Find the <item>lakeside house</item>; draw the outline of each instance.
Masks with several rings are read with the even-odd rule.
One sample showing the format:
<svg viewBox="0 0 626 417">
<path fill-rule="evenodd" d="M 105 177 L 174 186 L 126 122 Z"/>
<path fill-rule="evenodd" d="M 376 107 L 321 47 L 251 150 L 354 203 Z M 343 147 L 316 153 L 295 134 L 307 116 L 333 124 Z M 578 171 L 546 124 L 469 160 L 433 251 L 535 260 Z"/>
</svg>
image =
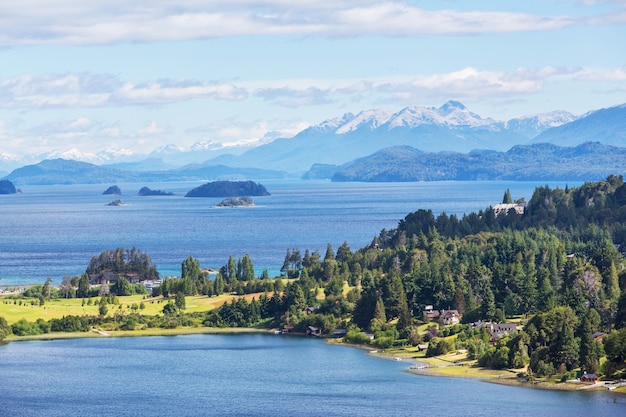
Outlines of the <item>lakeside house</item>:
<svg viewBox="0 0 626 417">
<path fill-rule="evenodd" d="M 306 334 L 312 336 L 320 337 L 322 335 L 322 331 L 321 328 L 313 326 L 308 326 L 307 329 Z"/>
<path fill-rule="evenodd" d="M 444 324 L 447 325 L 456 324 L 460 323 L 462 316 L 457 310 L 452 310 L 448 308 L 447 310 L 435 310 L 432 305 L 427 305 L 423 311 L 423 317 L 424 321 L 427 321 L 442 318 Z"/>
<path fill-rule="evenodd" d="M 500 203 L 492 207 L 494 214 L 496 217 L 502 213 L 507 214 L 511 213 L 513 209 L 516 215 L 523 215 L 527 204 L 525 203 L 516 203 L 510 204 L 504 203 Z"/>
<path fill-rule="evenodd" d="M 477 329 L 484 328 L 491 337 L 491 342 L 496 343 L 499 338 L 507 335 L 513 332 L 517 331 L 517 325 L 513 323 L 495 323 L 478 321 L 478 322 L 471 323 L 471 329 Z"/>
<path fill-rule="evenodd" d="M 130 284 L 142 284 L 148 287 L 158 286 L 160 282 L 159 280 L 155 280 L 151 278 L 147 278 L 143 277 L 136 273 L 118 274 L 114 273 L 110 271 L 105 271 L 97 274 L 93 274 L 89 276 L 89 282 L 90 286 L 113 285 L 118 281 L 121 276 L 125 277 Z"/>
<path fill-rule="evenodd" d="M 594 384 L 600 381 L 600 379 L 598 375 L 591 373 L 587 373 L 585 372 L 579 379 L 580 382 L 588 383 L 592 383 Z"/>
</svg>

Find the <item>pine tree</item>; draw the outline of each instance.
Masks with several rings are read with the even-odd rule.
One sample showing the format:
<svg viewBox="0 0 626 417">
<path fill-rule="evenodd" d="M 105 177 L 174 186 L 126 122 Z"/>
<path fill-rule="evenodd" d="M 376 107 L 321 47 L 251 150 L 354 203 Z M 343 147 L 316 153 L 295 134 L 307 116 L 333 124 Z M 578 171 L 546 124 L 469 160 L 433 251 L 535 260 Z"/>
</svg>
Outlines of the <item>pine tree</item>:
<svg viewBox="0 0 626 417">
<path fill-rule="evenodd" d="M 591 325 L 588 317 L 585 317 L 582 322 L 580 330 L 580 343 L 579 356 L 582 369 L 590 373 L 595 373 L 598 367 L 598 363 L 594 354 L 595 343 L 593 339 Z"/>
<path fill-rule="evenodd" d="M 215 295 L 219 296 L 220 295 L 224 292 L 224 288 L 225 284 L 224 279 L 221 273 L 222 272 L 218 272 L 215 278 L 214 283 L 214 287 L 213 291 Z"/>
<path fill-rule="evenodd" d="M 617 301 L 620 296 L 619 280 L 616 267 L 614 262 L 611 262 L 608 274 L 605 281 L 605 292 L 608 299 L 612 302 Z"/>
<path fill-rule="evenodd" d="M 563 321 L 558 332 L 557 336 L 550 349 L 552 361 L 555 367 L 558 368 L 561 364 L 565 365 L 567 370 L 571 370 L 578 364 L 579 354 L 572 326 L 567 321 Z"/>
<path fill-rule="evenodd" d="M 177 292 L 175 299 L 175 303 L 176 307 L 180 310 L 186 309 L 186 301 L 184 293 L 179 291 L 180 292 Z"/>
<path fill-rule="evenodd" d="M 495 300 L 493 292 L 490 287 L 487 287 L 484 292 L 482 301 L 481 306 L 481 313 L 484 320 L 489 321 L 493 321 L 496 315 L 496 311 Z"/>
<path fill-rule="evenodd" d="M 512 200 L 511 194 L 509 189 L 507 187 L 507 189 L 504 194 L 502 202 L 504 204 L 512 204 L 513 201 Z"/>
</svg>

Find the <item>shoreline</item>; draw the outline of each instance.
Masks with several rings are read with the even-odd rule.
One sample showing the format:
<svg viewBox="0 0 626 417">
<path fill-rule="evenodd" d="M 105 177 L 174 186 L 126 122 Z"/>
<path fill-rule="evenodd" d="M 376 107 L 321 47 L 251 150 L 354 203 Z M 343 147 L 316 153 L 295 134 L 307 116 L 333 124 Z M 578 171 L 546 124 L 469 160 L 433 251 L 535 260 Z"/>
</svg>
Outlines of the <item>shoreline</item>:
<svg viewBox="0 0 626 417">
<path fill-rule="evenodd" d="M 361 349 L 368 355 L 375 356 L 383 359 L 401 361 L 409 365 L 405 372 L 420 376 L 475 379 L 482 382 L 499 384 L 523 388 L 563 391 L 603 391 L 607 390 L 603 383 L 593 384 L 574 382 L 557 382 L 541 380 L 528 381 L 518 377 L 516 370 L 494 370 L 477 367 L 471 362 L 454 362 L 453 359 L 459 359 L 459 355 L 454 355 L 449 359 L 416 355 L 412 352 L 397 349 L 383 350 L 373 349 L 367 345 L 347 343 L 336 339 L 322 339 L 325 343 L 345 347 Z M 258 333 L 273 334 L 274 329 L 252 328 L 181 327 L 172 329 L 164 329 L 158 328 L 135 330 L 102 331 L 93 327 L 89 332 L 59 333 L 51 333 L 29 336 L 10 336 L 4 339 L 2 343 L 37 341 L 47 341 L 84 338 L 139 337 L 176 336 L 203 334 L 235 334 Z M 610 391 L 616 394 L 626 395 L 626 386 Z M 288 337 L 293 335 L 284 335 Z"/>
<path fill-rule="evenodd" d="M 94 338 L 144 337 L 189 335 L 200 334 L 233 334 L 256 333 L 270 333 L 270 330 L 258 328 L 228 328 L 206 327 L 179 327 L 181 328 L 167 329 L 156 328 L 137 330 L 126 330 L 104 331 L 94 328 L 87 332 L 70 332 L 46 333 L 38 335 L 26 336 L 10 336 L 4 339 L 3 343 L 34 341 L 47 341 L 67 339 Z"/>
<path fill-rule="evenodd" d="M 412 374 L 430 377 L 440 377 L 474 379 L 483 382 L 533 389 L 561 391 L 608 391 L 604 381 L 594 384 L 570 381 L 561 382 L 542 380 L 529 381 L 517 376 L 519 370 L 504 369 L 499 371 L 476 366 L 474 361 L 461 360 L 464 355 L 453 354 L 447 356 L 451 359 L 444 359 L 440 357 L 427 357 L 415 354 L 416 352 L 406 351 L 402 349 L 391 349 L 389 350 L 371 350 L 366 354 L 390 360 L 398 360 L 412 365 L 404 371 Z M 360 348 L 368 351 L 368 346 L 363 346 L 339 342 L 334 342 L 333 344 Z M 626 395 L 626 386 L 609 391 L 616 394 Z"/>
</svg>

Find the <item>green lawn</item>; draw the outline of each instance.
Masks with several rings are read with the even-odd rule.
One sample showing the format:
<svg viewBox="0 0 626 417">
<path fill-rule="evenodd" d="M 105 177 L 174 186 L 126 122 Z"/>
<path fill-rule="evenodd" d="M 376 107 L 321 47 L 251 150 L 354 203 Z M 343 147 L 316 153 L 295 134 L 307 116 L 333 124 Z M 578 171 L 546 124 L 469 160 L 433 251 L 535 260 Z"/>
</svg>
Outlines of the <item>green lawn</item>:
<svg viewBox="0 0 626 417">
<path fill-rule="evenodd" d="M 30 299 L 10 299 L 5 296 L 0 298 L 0 317 L 4 317 L 10 325 L 22 319 L 33 322 L 40 318 L 47 321 L 51 319 L 70 315 L 85 316 L 99 315 L 99 298 L 91 298 L 92 305 L 83 305 L 83 299 L 55 299 L 45 302 L 44 306 L 39 306 L 38 300 L 34 300 L 33 306 Z M 168 301 L 161 297 L 144 299 L 143 295 L 118 297 L 119 305 L 108 304 L 108 316 L 113 316 L 120 307 L 124 314 L 132 313 L 132 304 L 140 305 L 143 301 L 145 308 L 136 310 L 139 314 L 150 315 L 156 315 L 161 313 L 163 308 Z M 229 294 L 216 297 L 198 296 L 186 296 L 186 312 L 199 312 L 208 311 L 220 306 L 225 302 L 230 302 L 235 296 Z M 253 294 L 245 296 L 249 301 L 254 297 L 259 298 L 260 294 Z"/>
</svg>

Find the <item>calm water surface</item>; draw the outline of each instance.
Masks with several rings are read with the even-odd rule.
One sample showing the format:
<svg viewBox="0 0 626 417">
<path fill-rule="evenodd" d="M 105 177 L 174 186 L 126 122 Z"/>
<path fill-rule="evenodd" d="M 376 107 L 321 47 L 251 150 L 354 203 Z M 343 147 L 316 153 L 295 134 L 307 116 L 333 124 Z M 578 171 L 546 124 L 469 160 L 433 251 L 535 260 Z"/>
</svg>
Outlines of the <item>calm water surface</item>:
<svg viewBox="0 0 626 417">
<path fill-rule="evenodd" d="M 183 417 L 188 416 L 472 416 L 626 416 L 625 397 L 606 392 L 580 393 L 545 391 L 498 385 L 472 380 L 417 376 L 403 371 L 411 364 L 368 356 L 360 349 L 328 345 L 318 340 L 259 334 L 247 335 L 198 335 L 167 337 L 84 339 L 9 343 L 0 347 L 0 416 L 137 416 L 150 415 Z"/>
<path fill-rule="evenodd" d="M 198 259 L 203 267 L 218 268 L 227 263 L 230 254 L 239 259 L 248 252 L 259 275 L 265 269 L 277 276 L 288 248 L 319 250 L 323 256 L 329 242 L 335 250 L 346 240 L 353 251 L 366 246 L 383 228 L 392 229 L 409 213 L 421 208 L 458 215 L 480 210 L 500 202 L 506 189 L 510 188 L 513 198 L 530 198 L 535 187 L 547 184 L 526 182 L 488 182 L 358 183 L 333 183 L 325 181 L 263 181 L 272 196 L 255 197 L 256 206 L 248 208 L 212 208 L 221 198 L 183 198 L 186 192 L 201 183 L 179 183 L 149 184 L 150 188 L 174 192 L 174 197 L 140 197 L 135 194 L 144 184 L 119 184 L 123 193 L 122 197 L 101 195 L 108 185 L 35 186 L 23 187 L 23 194 L 0 196 L 0 285 L 43 283 L 47 277 L 59 284 L 65 274 L 78 275 L 84 272 L 91 257 L 109 249 L 136 247 L 149 254 L 162 275 L 179 275 L 181 262 L 190 255 Z M 129 206 L 109 207 L 104 204 L 120 197 Z M 565 183 L 549 184 L 564 187 Z"/>
</svg>

